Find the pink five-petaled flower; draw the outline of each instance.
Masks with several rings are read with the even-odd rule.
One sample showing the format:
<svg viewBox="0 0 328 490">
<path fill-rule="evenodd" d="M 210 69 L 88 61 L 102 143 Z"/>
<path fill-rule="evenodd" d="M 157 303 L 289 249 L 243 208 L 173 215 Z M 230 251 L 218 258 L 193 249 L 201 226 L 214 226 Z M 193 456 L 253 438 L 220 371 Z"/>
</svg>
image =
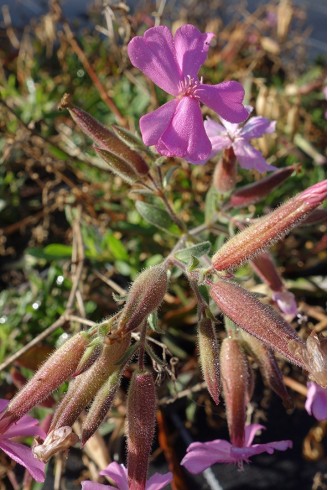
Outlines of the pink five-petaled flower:
<svg viewBox="0 0 328 490">
<path fill-rule="evenodd" d="M 273 133 L 277 122 L 258 116 L 251 118 L 242 126 L 227 121 L 221 117 L 221 124 L 209 118 L 204 122 L 205 129 L 212 145 L 212 156 L 221 151 L 228 148 L 232 148 L 237 159 L 242 167 L 246 169 L 255 169 L 262 173 L 270 170 L 274 170 L 277 168 L 268 164 L 260 152 L 253 147 L 249 142 L 251 139 L 258 138 L 267 133 Z"/>
<path fill-rule="evenodd" d="M 123 465 L 119 464 L 116 462 L 111 462 L 102 472 L 101 470 L 100 475 L 108 476 L 117 484 L 116 488 L 110 485 L 106 485 L 87 481 L 82 482 L 82 490 L 129 490 L 127 468 Z M 146 483 L 145 490 L 159 490 L 166 486 L 167 484 L 171 482 L 173 477 L 172 473 L 169 472 L 165 474 L 159 474 L 157 473 L 150 477 Z"/>
<path fill-rule="evenodd" d="M 314 416 L 317 420 L 321 421 L 327 419 L 327 390 L 321 387 L 313 382 L 308 382 L 307 385 L 308 390 L 307 395 L 307 399 L 305 405 L 306 410 L 309 414 Z"/>
<path fill-rule="evenodd" d="M 30 416 L 26 415 L 21 418 L 21 419 L 4 430 L 0 435 L 0 448 L 12 459 L 26 468 L 34 479 L 39 482 L 43 482 L 45 480 L 45 476 L 44 472 L 45 464 L 35 459 L 33 456 L 31 448 L 16 442 L 16 438 L 39 435 L 38 436 L 45 438 L 46 434 L 38 425 L 38 421 Z M 4 410 L 9 402 L 5 400 L 0 400 L 0 412 Z"/>
<path fill-rule="evenodd" d="M 190 472 L 196 474 L 201 472 L 215 463 L 236 463 L 240 465 L 244 462 L 249 462 L 250 457 L 266 452 L 272 454 L 275 450 L 284 451 L 292 446 L 292 441 L 288 440 L 272 442 L 263 444 L 252 444 L 254 438 L 257 431 L 266 428 L 258 424 L 252 424 L 245 427 L 245 442 L 244 447 L 239 447 L 233 446 L 230 442 L 220 439 L 204 443 L 196 442 L 189 445 L 187 452 L 181 463 Z"/>
<path fill-rule="evenodd" d="M 128 54 L 133 65 L 138 68 L 157 85 L 175 98 L 156 110 L 140 118 L 140 127 L 144 143 L 150 146 L 155 145 L 157 150 L 161 155 L 182 157 L 192 163 L 204 163 L 208 158 L 211 152 L 211 143 L 205 131 L 200 106 L 201 102 L 229 121 L 237 123 L 247 119 L 248 113 L 242 103 L 245 89 L 236 81 L 228 81 L 215 85 L 208 85 L 198 78 L 198 72 L 206 57 L 210 42 L 215 34 L 209 33 L 202 33 L 195 27 L 191 25 L 184 25 L 178 29 L 173 37 L 169 29 L 165 26 L 154 27 L 147 30 L 143 36 L 135 36 L 128 45 Z"/>
</svg>

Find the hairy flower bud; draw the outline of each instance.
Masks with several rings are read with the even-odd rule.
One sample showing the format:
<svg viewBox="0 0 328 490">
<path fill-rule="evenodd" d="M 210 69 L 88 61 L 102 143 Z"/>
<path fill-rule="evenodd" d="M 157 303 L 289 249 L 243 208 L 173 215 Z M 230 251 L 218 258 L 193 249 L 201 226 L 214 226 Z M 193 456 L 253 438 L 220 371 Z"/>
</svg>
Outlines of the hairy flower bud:
<svg viewBox="0 0 328 490">
<path fill-rule="evenodd" d="M 126 303 L 119 318 L 118 333 L 124 334 L 138 328 L 141 323 L 146 320 L 150 313 L 158 308 L 162 302 L 167 289 L 168 280 L 167 279 L 167 270 L 164 264 L 159 264 L 144 270 L 136 279 L 132 285 L 129 292 Z"/>
<path fill-rule="evenodd" d="M 118 370 L 113 372 L 101 387 L 96 395 L 94 400 L 82 425 L 82 444 L 84 445 L 87 441 L 95 432 L 98 428 L 108 412 L 109 411 L 120 383 L 121 377 L 121 370 L 119 366 Z"/>
<path fill-rule="evenodd" d="M 156 403 L 156 395 L 155 386 L 152 374 L 146 371 L 140 371 L 134 373 L 129 386 L 127 411 L 128 433 L 127 445 L 128 451 L 128 473 L 129 489 L 134 490 L 144 490 L 146 485 L 148 466 L 148 461 L 154 435 L 155 425 Z"/>
<path fill-rule="evenodd" d="M 113 173 L 117 175 L 122 178 L 122 180 L 126 182 L 130 185 L 137 181 L 139 177 L 137 173 L 133 167 L 125 160 L 119 157 L 113 153 L 105 149 L 94 146 L 94 149 L 98 155 L 102 157 L 104 161 L 108 164 Z"/>
<path fill-rule="evenodd" d="M 86 371 L 95 361 L 99 356 L 102 349 L 102 341 L 101 337 L 98 337 L 92 341 L 88 346 L 82 356 L 77 367 L 75 372 L 73 373 L 72 377 L 76 377 Z"/>
<path fill-rule="evenodd" d="M 283 289 L 284 285 L 271 256 L 268 252 L 262 252 L 252 259 L 250 264 L 257 275 L 261 278 L 264 283 L 268 284 L 268 285 L 272 291 L 279 291 Z"/>
<path fill-rule="evenodd" d="M 60 107 L 68 109 L 72 118 L 78 125 L 83 132 L 93 140 L 97 147 L 98 147 L 116 155 L 119 159 L 124 160 L 139 174 L 143 175 L 148 173 L 148 167 L 141 156 L 130 148 L 119 138 L 111 131 L 85 111 L 77 107 L 72 105 L 69 94 L 65 94 L 60 104 Z"/>
<path fill-rule="evenodd" d="M 86 348 L 90 338 L 84 333 L 78 333 L 64 343 L 60 348 L 56 350 L 34 375 L 32 379 L 21 389 L 9 404 L 6 409 L 0 417 L 0 419 L 5 416 L 10 416 L 12 420 L 18 420 L 32 408 L 40 403 L 73 374 Z"/>
<path fill-rule="evenodd" d="M 34 457 L 45 463 L 47 463 L 52 456 L 60 452 L 66 451 L 72 446 L 76 444 L 79 440 L 78 436 L 73 432 L 71 427 L 61 427 L 57 429 L 52 431 L 51 431 L 43 442 L 39 442 L 37 438 L 34 444 L 32 450 Z"/>
<path fill-rule="evenodd" d="M 117 371 L 118 367 L 117 363 L 125 353 L 130 343 L 130 336 L 128 335 L 121 339 L 117 339 L 114 343 L 105 343 L 99 356 L 89 369 L 77 377 L 71 382 L 71 386 L 55 412 L 51 426 L 51 430 L 59 428 L 63 426 L 71 426 L 75 421 L 82 411 L 92 400 L 98 391 L 112 373 Z"/>
<path fill-rule="evenodd" d="M 244 438 L 245 430 L 246 409 L 249 378 L 248 362 L 238 340 L 230 337 L 224 339 L 221 346 L 220 355 L 221 374 L 222 378 L 223 393 L 225 401 L 228 425 L 231 443 L 235 446 L 239 447 L 243 447 L 245 442 Z"/>
<path fill-rule="evenodd" d="M 294 330 L 274 309 L 267 305 L 262 304 L 254 295 L 235 283 L 222 279 L 218 279 L 218 281 L 210 286 L 210 293 L 213 299 L 224 314 L 229 318 L 237 325 L 275 350 L 285 357 L 291 362 L 307 370 L 306 364 L 294 352 L 289 346 L 290 342 L 294 342 L 302 349 L 306 346 Z"/>
<path fill-rule="evenodd" d="M 293 404 L 292 399 L 288 393 L 283 381 L 283 377 L 276 360 L 272 351 L 260 341 L 253 336 L 240 329 L 240 333 L 243 345 L 251 354 L 256 359 L 262 374 L 262 376 L 268 385 L 283 401 L 285 408 L 292 408 Z"/>
<path fill-rule="evenodd" d="M 325 199 L 326 195 L 326 180 L 312 186 L 288 201 L 272 212 L 265 216 L 259 219 L 247 228 L 244 229 L 225 243 L 212 258 L 212 264 L 216 270 L 224 270 L 234 268 L 253 257 L 264 249 L 283 237 L 287 233 L 303 219 Z"/>
<path fill-rule="evenodd" d="M 229 204 L 234 207 L 242 207 L 259 202 L 260 200 L 264 198 L 268 195 L 277 187 L 289 177 L 297 169 L 296 164 L 282 169 L 272 173 L 268 176 L 262 179 L 257 182 L 247 185 L 241 188 L 234 192 L 229 201 Z"/>
<path fill-rule="evenodd" d="M 236 157 L 232 147 L 225 149 L 222 155 L 215 168 L 213 176 L 213 185 L 215 189 L 222 193 L 227 193 L 231 191 L 235 186 L 237 178 L 237 170 Z"/>
<path fill-rule="evenodd" d="M 214 323 L 208 318 L 203 318 L 198 325 L 198 345 L 199 349 L 200 363 L 204 379 L 206 383 L 208 391 L 216 404 L 219 404 L 220 384 L 220 369 L 219 356 L 218 343 Z"/>
</svg>

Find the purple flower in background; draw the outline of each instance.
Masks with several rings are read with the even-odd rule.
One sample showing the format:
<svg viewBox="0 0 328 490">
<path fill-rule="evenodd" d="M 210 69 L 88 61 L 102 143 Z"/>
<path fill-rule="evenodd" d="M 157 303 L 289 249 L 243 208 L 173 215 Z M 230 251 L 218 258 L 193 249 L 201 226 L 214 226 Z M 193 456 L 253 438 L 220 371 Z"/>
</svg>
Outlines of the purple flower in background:
<svg viewBox="0 0 328 490">
<path fill-rule="evenodd" d="M 209 118 L 208 117 L 204 124 L 206 132 L 212 144 L 212 156 L 221 151 L 232 147 L 235 155 L 241 166 L 246 169 L 255 169 L 261 172 L 266 172 L 277 168 L 268 164 L 260 152 L 253 147 L 249 142 L 252 138 L 258 138 L 264 135 L 275 131 L 276 122 L 259 116 L 250 118 L 244 125 L 235 124 L 221 118 L 222 124 L 221 124 Z"/>
<path fill-rule="evenodd" d="M 2 432 L 0 435 L 0 447 L 8 456 L 19 464 L 25 467 L 36 481 L 41 482 L 45 481 L 45 476 L 44 472 L 45 464 L 35 459 L 33 456 L 31 448 L 16 442 L 16 438 L 21 438 L 37 435 L 44 438 L 46 434 L 44 432 L 38 425 L 38 420 L 26 415 L 21 418 L 18 422 L 13 424 Z M 0 412 L 5 409 L 9 402 L 5 400 L 0 399 Z"/>
<path fill-rule="evenodd" d="M 313 415 L 317 420 L 321 421 L 327 419 L 327 390 L 321 387 L 313 382 L 308 382 L 307 385 L 308 390 L 307 395 L 307 399 L 305 404 L 305 408 L 309 415 Z"/>
<path fill-rule="evenodd" d="M 257 424 L 252 424 L 245 427 L 245 445 L 242 447 L 233 446 L 230 442 L 220 439 L 204 443 L 196 442 L 189 445 L 187 452 L 181 463 L 189 471 L 194 474 L 200 473 L 215 463 L 236 463 L 240 465 L 244 462 L 249 462 L 250 457 L 266 452 L 272 454 L 275 450 L 284 451 L 292 446 L 292 441 L 288 440 L 272 442 L 263 444 L 252 444 L 254 438 L 257 431 L 264 429 L 264 426 Z"/>
<path fill-rule="evenodd" d="M 165 26 L 154 27 L 147 30 L 143 36 L 135 36 L 128 45 L 128 54 L 133 65 L 138 68 L 159 87 L 175 98 L 156 110 L 140 118 L 140 127 L 144 143 L 149 146 L 155 145 L 157 150 L 161 155 L 182 157 L 192 163 L 204 163 L 211 153 L 211 143 L 205 132 L 200 105 L 200 101 L 229 121 L 237 123 L 247 119 L 248 113 L 242 103 L 245 89 L 236 81 L 228 81 L 215 85 L 208 85 L 198 78 L 198 72 L 206 58 L 210 42 L 215 34 L 209 33 L 202 34 L 194 25 L 184 25 L 178 29 L 173 37 L 169 29 Z"/>
<path fill-rule="evenodd" d="M 284 314 L 289 316 L 293 318 L 297 315 L 298 311 L 296 302 L 294 294 L 289 291 L 285 290 L 282 290 L 278 291 L 273 291 L 272 298 L 277 304 L 279 308 Z"/>
<path fill-rule="evenodd" d="M 101 470 L 100 475 L 107 476 L 111 478 L 115 482 L 117 486 L 115 487 L 108 485 L 87 481 L 82 482 L 82 490 L 129 490 L 127 468 L 123 465 L 121 465 L 116 462 L 111 462 L 102 472 Z M 149 478 L 146 484 L 145 490 L 159 490 L 166 486 L 167 484 L 171 482 L 173 477 L 172 473 L 169 472 L 165 474 L 155 474 Z"/>
</svg>

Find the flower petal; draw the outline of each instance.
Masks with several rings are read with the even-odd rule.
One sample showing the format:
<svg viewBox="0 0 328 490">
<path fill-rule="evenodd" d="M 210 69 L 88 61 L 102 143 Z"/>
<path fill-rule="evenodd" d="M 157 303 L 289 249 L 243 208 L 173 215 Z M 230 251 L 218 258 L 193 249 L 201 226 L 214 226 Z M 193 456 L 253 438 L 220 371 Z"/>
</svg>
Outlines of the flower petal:
<svg viewBox="0 0 328 490">
<path fill-rule="evenodd" d="M 247 447 L 251 446 L 252 443 L 256 434 L 256 432 L 261 431 L 266 428 L 262 425 L 258 424 L 252 424 L 245 426 L 245 446 Z"/>
<path fill-rule="evenodd" d="M 157 473 L 151 476 L 148 480 L 146 484 L 145 490 L 159 490 L 171 482 L 173 478 L 173 473 L 169 472 L 164 474 L 159 474 Z"/>
<path fill-rule="evenodd" d="M 241 166 L 246 169 L 255 169 L 262 173 L 273 170 L 276 170 L 276 167 L 268 164 L 264 158 L 261 153 L 252 146 L 245 140 L 240 138 L 235 141 L 232 145 L 236 156 Z"/>
<path fill-rule="evenodd" d="M 276 121 L 271 121 L 263 117 L 257 116 L 259 117 L 253 117 L 249 119 L 241 130 L 240 135 L 247 140 L 254 138 L 258 138 L 262 136 L 266 133 L 273 133 L 276 128 Z"/>
<path fill-rule="evenodd" d="M 190 97 L 183 97 L 179 102 L 175 113 L 170 125 L 162 136 L 157 149 L 161 154 L 168 156 L 174 156 L 183 157 L 188 161 L 195 163 L 203 163 L 209 156 L 211 152 L 211 143 L 205 132 L 202 116 L 198 100 Z"/>
<path fill-rule="evenodd" d="M 39 422 L 35 419 L 27 415 L 22 417 L 18 422 L 9 427 L 5 434 L 6 438 L 18 437 L 33 436 L 38 435 L 45 439 L 46 435 L 43 429 L 38 426 Z"/>
<path fill-rule="evenodd" d="M 200 443 L 198 442 L 190 444 L 187 449 L 187 453 L 184 457 L 180 464 L 186 467 L 188 471 L 194 474 L 200 473 L 212 465 L 218 462 L 231 463 L 236 462 L 230 455 L 232 445 L 228 441 L 222 440 L 215 440 L 205 443 Z"/>
<path fill-rule="evenodd" d="M 198 92 L 201 101 L 227 121 L 237 123 L 244 121 L 249 116 L 249 111 L 243 106 L 244 90 L 240 83 L 233 81 L 228 81 L 215 85 L 202 84 Z"/>
<path fill-rule="evenodd" d="M 172 95 L 177 95 L 179 91 L 178 85 L 183 79 L 176 57 L 172 34 L 166 26 L 159 26 L 148 29 L 143 36 L 137 36 L 132 39 L 128 46 L 128 54 L 133 65 L 138 68 L 157 85 L 165 91 Z"/>
<path fill-rule="evenodd" d="M 87 481 L 83 481 L 81 482 L 82 486 L 82 490 L 117 490 L 117 488 L 105 484 L 101 484 L 96 482 Z"/>
<path fill-rule="evenodd" d="M 176 57 L 182 73 L 184 77 L 190 76 L 192 78 L 197 78 L 198 71 L 206 59 L 210 42 L 214 35 L 213 33 L 201 33 L 194 25 L 184 25 L 177 30 L 174 39 L 174 43 L 176 51 Z"/>
<path fill-rule="evenodd" d="M 175 99 L 168 102 L 154 111 L 141 117 L 140 122 L 140 129 L 142 134 L 142 138 L 145 145 L 151 146 L 157 144 L 162 135 L 170 124 L 176 110 L 179 101 Z"/>
<path fill-rule="evenodd" d="M 285 290 L 281 290 L 283 291 L 273 291 L 272 298 L 277 304 L 280 310 L 285 314 L 294 317 L 298 314 L 298 310 L 294 294 L 289 291 Z"/>
<path fill-rule="evenodd" d="M 117 485 L 120 490 L 128 490 L 128 477 L 127 470 L 124 465 L 120 464 L 116 462 L 111 462 L 105 469 L 100 472 L 100 475 L 102 475 L 110 477 Z"/>
<path fill-rule="evenodd" d="M 210 139 L 219 136 L 224 137 L 222 136 L 227 136 L 227 131 L 225 127 L 223 125 L 208 117 L 207 117 L 204 122 L 204 126 L 207 134 Z"/>
<path fill-rule="evenodd" d="M 275 450 L 284 451 L 292 447 L 293 443 L 289 440 L 285 440 L 283 441 L 278 441 L 262 444 L 256 444 L 249 447 L 237 448 L 239 447 L 232 447 L 231 453 L 235 457 L 236 461 L 249 461 L 250 456 L 251 457 L 265 452 L 272 455 Z"/>
<path fill-rule="evenodd" d="M 0 441 L 0 448 L 12 459 L 21 465 L 25 467 L 36 481 L 41 482 L 45 481 L 45 473 L 44 475 L 45 464 L 39 460 L 35 459 L 30 448 L 24 445 L 2 438 Z"/>
<path fill-rule="evenodd" d="M 307 385 L 308 389 L 307 398 L 305 405 L 305 409 L 309 414 L 314 416 L 319 421 L 327 419 L 327 390 L 321 387 L 313 382 L 308 382 Z"/>
</svg>

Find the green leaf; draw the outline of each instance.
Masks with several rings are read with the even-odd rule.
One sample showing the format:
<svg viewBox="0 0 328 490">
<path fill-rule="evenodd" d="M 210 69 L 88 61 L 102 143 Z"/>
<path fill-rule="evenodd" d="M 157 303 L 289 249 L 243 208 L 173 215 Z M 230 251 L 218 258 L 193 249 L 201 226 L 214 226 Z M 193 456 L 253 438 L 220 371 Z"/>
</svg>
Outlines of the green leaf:
<svg viewBox="0 0 328 490">
<path fill-rule="evenodd" d="M 208 224 L 212 222 L 215 214 L 217 210 L 216 208 L 218 195 L 217 191 L 212 185 L 208 191 L 206 195 L 205 202 L 205 223 Z"/>
<path fill-rule="evenodd" d="M 115 237 L 112 233 L 107 233 L 104 238 L 103 241 L 102 246 L 105 247 L 107 246 L 114 257 L 114 259 L 118 260 L 127 261 L 129 258 L 128 254 L 124 246 L 120 240 Z"/>
<path fill-rule="evenodd" d="M 196 257 L 192 256 L 191 259 L 191 261 L 188 267 L 188 269 L 190 272 L 198 268 L 200 262 L 199 261 Z"/>
<path fill-rule="evenodd" d="M 172 220 L 167 211 L 150 204 L 140 201 L 136 201 L 136 208 L 140 214 L 147 222 L 160 229 L 164 231 L 173 235 L 179 235 L 179 231 L 178 228 Z"/>
<path fill-rule="evenodd" d="M 60 244 L 50 244 L 43 248 L 31 248 L 27 249 L 26 254 L 30 255 L 39 259 L 50 260 L 57 260 L 71 258 L 72 252 L 72 247 L 68 245 Z"/>
<path fill-rule="evenodd" d="M 174 172 L 180 167 L 176 166 L 173 166 L 169 168 L 169 169 L 165 175 L 163 179 L 163 185 L 165 189 L 168 185 L 172 177 Z"/>
<path fill-rule="evenodd" d="M 140 347 L 140 343 L 139 341 L 135 343 L 129 346 L 129 347 L 125 352 L 121 358 L 115 363 L 117 365 L 121 365 L 122 366 L 132 359 L 136 352 L 139 348 Z"/>
<path fill-rule="evenodd" d="M 179 260 L 185 263 L 189 263 L 192 259 L 192 257 L 199 258 L 204 255 L 209 253 L 211 248 L 211 244 L 209 241 L 205 241 L 198 244 L 182 249 L 175 253 L 175 257 Z"/>
</svg>

